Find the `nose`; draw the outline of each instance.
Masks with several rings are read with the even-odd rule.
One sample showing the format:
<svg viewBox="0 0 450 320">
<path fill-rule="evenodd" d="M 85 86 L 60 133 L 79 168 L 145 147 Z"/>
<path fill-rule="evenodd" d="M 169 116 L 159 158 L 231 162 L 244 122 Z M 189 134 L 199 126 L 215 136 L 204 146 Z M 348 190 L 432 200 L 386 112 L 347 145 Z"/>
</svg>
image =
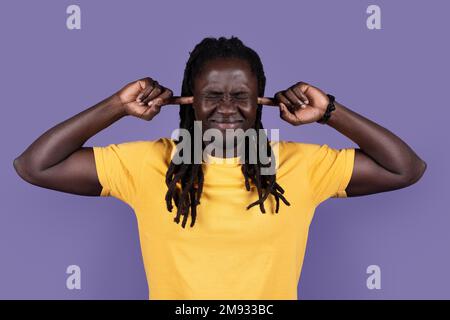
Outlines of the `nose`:
<svg viewBox="0 0 450 320">
<path fill-rule="evenodd" d="M 229 95 L 224 95 L 222 99 L 220 99 L 220 100 L 217 107 L 217 112 L 227 115 L 228 114 L 235 114 L 237 111 L 237 106 L 233 100 L 234 99 L 231 99 Z"/>
</svg>

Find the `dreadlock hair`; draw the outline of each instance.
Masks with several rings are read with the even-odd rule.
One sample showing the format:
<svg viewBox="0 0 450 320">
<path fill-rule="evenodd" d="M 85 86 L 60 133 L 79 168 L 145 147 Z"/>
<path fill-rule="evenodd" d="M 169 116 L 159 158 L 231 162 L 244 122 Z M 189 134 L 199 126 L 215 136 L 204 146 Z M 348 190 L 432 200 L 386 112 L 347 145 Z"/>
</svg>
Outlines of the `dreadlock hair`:
<svg viewBox="0 0 450 320">
<path fill-rule="evenodd" d="M 194 50 L 191 52 L 185 68 L 181 92 L 181 96 L 193 96 L 194 79 L 200 72 L 203 65 L 208 61 L 219 58 L 240 58 L 249 63 L 252 71 L 257 76 L 258 88 L 258 96 L 263 96 L 266 80 L 261 60 L 257 53 L 252 49 L 244 45 L 239 38 L 233 36 L 228 39 L 224 37 L 217 38 L 209 37 L 205 38 L 195 46 Z M 172 201 L 176 204 L 177 212 L 174 222 L 178 224 L 183 215 L 182 227 L 185 228 L 189 212 L 191 212 L 191 227 L 195 225 L 196 215 L 196 208 L 200 201 L 203 188 L 204 175 L 201 164 L 195 164 L 192 158 L 190 163 L 175 164 L 172 159 L 165 177 L 168 190 L 165 197 L 167 208 L 171 213 L 173 208 Z M 259 133 L 263 126 L 261 121 L 262 111 L 262 105 L 258 104 L 255 125 L 257 141 L 253 147 L 257 150 L 257 159 L 256 164 L 250 164 L 248 160 L 248 153 L 249 144 L 245 142 L 245 160 L 241 167 L 247 191 L 250 191 L 250 180 L 255 184 L 260 199 L 247 206 L 247 210 L 254 206 L 259 205 L 261 212 L 265 213 L 264 202 L 271 193 L 276 198 L 276 213 L 278 213 L 280 198 L 288 207 L 290 204 L 283 195 L 284 191 L 282 187 L 276 183 L 276 175 L 261 175 L 261 168 L 265 166 L 260 163 L 259 153 L 260 137 Z M 180 128 L 188 130 L 191 136 L 194 137 L 194 126 L 195 116 L 193 104 L 180 106 Z M 267 153 L 274 159 L 270 145 L 266 136 L 264 135 L 267 144 Z M 191 157 L 195 156 L 193 143 L 191 143 Z M 177 184 L 181 185 L 181 191 L 177 189 Z M 175 140 L 177 146 L 181 140 Z M 182 156 L 183 149 L 180 153 Z"/>
</svg>

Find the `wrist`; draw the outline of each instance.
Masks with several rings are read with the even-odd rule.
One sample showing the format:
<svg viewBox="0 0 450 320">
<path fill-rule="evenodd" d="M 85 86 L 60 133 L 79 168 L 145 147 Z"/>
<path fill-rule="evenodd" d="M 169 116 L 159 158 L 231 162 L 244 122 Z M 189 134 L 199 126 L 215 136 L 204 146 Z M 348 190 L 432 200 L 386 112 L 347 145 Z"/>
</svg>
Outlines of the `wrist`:
<svg viewBox="0 0 450 320">
<path fill-rule="evenodd" d="M 331 117 L 332 119 L 332 114 L 336 109 L 335 102 L 335 98 L 333 95 L 329 94 L 327 94 L 328 100 L 328 102 L 326 110 L 322 117 L 318 120 L 315 122 L 322 124 L 327 124 Z"/>
<path fill-rule="evenodd" d="M 120 98 L 118 94 L 113 94 L 113 95 L 109 97 L 107 103 L 109 107 L 109 108 L 113 109 L 116 116 L 120 118 L 126 116 L 127 114 L 125 106 Z"/>
</svg>

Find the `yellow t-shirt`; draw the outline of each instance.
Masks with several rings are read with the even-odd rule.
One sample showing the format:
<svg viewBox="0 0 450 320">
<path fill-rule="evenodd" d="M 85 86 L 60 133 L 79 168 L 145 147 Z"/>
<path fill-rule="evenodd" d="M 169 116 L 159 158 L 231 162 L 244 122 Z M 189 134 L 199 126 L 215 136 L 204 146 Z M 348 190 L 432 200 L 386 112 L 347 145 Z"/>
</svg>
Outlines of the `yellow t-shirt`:
<svg viewBox="0 0 450 320">
<path fill-rule="evenodd" d="M 276 176 L 277 182 L 285 191 L 284 195 L 291 205 L 287 207 L 280 198 L 279 213 L 275 213 L 275 199 L 271 194 L 265 202 L 266 213 L 262 214 L 258 204 L 247 210 L 247 206 L 258 199 L 256 187 L 246 190 L 240 163 L 210 156 L 212 163 L 202 164 L 204 173 L 204 185 L 194 227 L 190 227 L 190 215 L 185 229 L 173 221 L 176 214 L 176 205 L 171 213 L 166 208 L 165 196 L 167 191 L 165 177 L 175 146 L 174 140 L 167 138 L 161 138 L 157 140 L 128 142 L 93 148 L 98 177 L 103 188 L 101 196 L 110 196 L 120 199 L 132 207 L 137 218 L 141 248 L 149 289 L 149 299 L 297 299 L 297 289 L 307 242 L 309 227 L 316 207 L 329 197 L 347 197 L 345 191 L 353 171 L 355 148 L 334 149 L 325 144 L 321 145 L 286 141 L 277 142 L 279 158 Z M 271 141 L 272 149 L 277 145 Z"/>
</svg>

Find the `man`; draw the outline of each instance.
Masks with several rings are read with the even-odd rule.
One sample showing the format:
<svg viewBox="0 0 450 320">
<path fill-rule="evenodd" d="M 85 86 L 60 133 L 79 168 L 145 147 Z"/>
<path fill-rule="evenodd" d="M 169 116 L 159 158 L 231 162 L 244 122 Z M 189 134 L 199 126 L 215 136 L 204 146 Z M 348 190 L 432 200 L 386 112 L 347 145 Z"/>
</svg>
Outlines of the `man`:
<svg viewBox="0 0 450 320">
<path fill-rule="evenodd" d="M 127 203 L 134 209 L 138 222 L 142 252 L 152 299 L 297 299 L 297 288 L 308 236 L 308 229 L 316 207 L 330 197 L 350 197 L 382 192 L 406 187 L 419 180 L 427 166 L 407 144 L 388 130 L 335 102 L 323 91 L 307 83 L 300 82 L 276 94 L 273 99 L 264 98 L 265 76 L 259 56 L 235 37 L 229 38 L 205 38 L 193 49 L 185 68 L 181 97 L 173 97 L 173 92 L 149 77 L 129 84 L 109 98 L 50 129 L 29 146 L 14 162 L 14 166 L 21 177 L 32 184 L 69 193 L 94 196 L 113 196 Z M 222 133 L 230 129 L 238 130 L 263 129 L 261 121 L 262 105 L 272 101 L 279 107 L 281 118 L 294 126 L 318 122 L 327 124 L 357 143 L 360 148 L 333 149 L 328 146 L 287 141 L 266 141 L 265 137 L 243 143 L 246 151 L 258 149 L 268 142 L 268 154 L 278 147 L 277 172 L 263 174 L 264 165 L 258 155 L 256 163 L 250 162 L 246 154 L 237 154 L 237 143 L 225 139 L 223 152 L 232 149 L 231 157 L 220 157 L 216 152 L 206 153 L 207 163 L 194 161 L 195 147 L 186 162 L 174 162 L 174 157 L 182 141 L 166 138 L 150 141 L 135 141 L 101 147 L 83 147 L 86 140 L 118 120 L 129 115 L 152 121 L 165 104 L 180 104 L 180 128 L 194 136 L 196 121 L 201 121 L 202 130 L 215 129 Z M 207 150 L 209 144 L 201 145 L 201 151 Z M 185 228 L 190 216 L 190 228 Z"/>
</svg>

